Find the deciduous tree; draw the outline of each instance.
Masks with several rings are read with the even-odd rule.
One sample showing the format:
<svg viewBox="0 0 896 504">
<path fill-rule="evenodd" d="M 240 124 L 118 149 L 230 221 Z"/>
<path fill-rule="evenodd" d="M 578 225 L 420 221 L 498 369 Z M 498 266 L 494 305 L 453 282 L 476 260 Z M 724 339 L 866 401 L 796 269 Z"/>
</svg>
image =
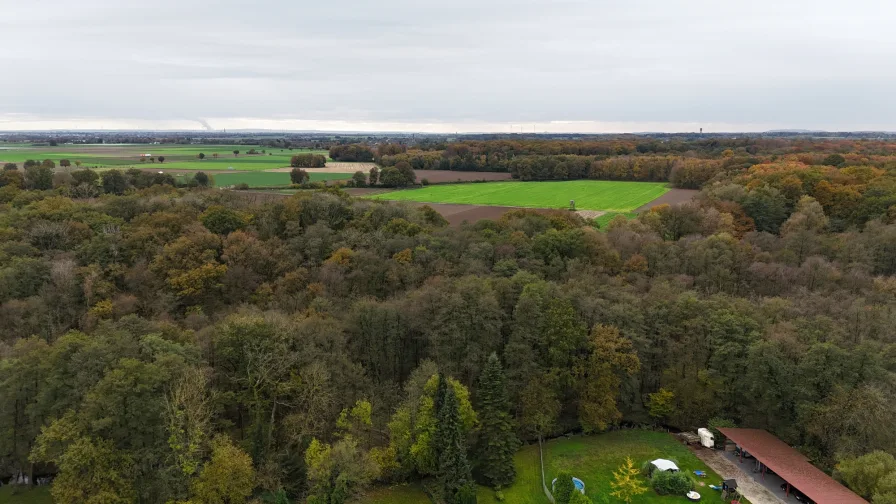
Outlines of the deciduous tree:
<svg viewBox="0 0 896 504">
<path fill-rule="evenodd" d="M 308 182 L 310 178 L 306 170 L 299 168 L 293 168 L 290 172 L 290 179 L 293 184 L 304 184 Z"/>
<path fill-rule="evenodd" d="M 243 228 L 248 224 L 248 217 L 234 210 L 218 205 L 209 207 L 200 217 L 200 220 L 207 229 L 215 234 L 226 235 Z"/>
<path fill-rule="evenodd" d="M 627 457 L 624 464 L 618 470 L 613 472 L 614 479 L 611 483 L 612 490 L 611 495 L 629 504 L 639 495 L 646 492 L 648 489 L 642 480 L 639 469 L 635 465 L 631 458 Z"/>
<path fill-rule="evenodd" d="M 53 185 L 53 168 L 41 165 L 39 166 L 33 166 L 25 169 L 25 179 L 26 187 L 30 189 L 41 190 L 45 190 L 52 189 Z"/>
<path fill-rule="evenodd" d="M 579 415 L 580 421 L 586 432 L 601 431 L 619 422 L 622 416 L 617 404 L 622 378 L 634 375 L 640 368 L 640 362 L 633 348 L 631 341 L 621 336 L 618 329 L 612 326 L 596 325 L 591 333 L 591 354 L 585 362 L 578 366 L 576 379 L 580 384 Z"/>
<path fill-rule="evenodd" d="M 879 491 L 879 487 L 882 480 L 896 473 L 896 459 L 892 454 L 879 450 L 857 457 L 842 459 L 836 466 L 837 475 L 854 491 L 865 498 L 870 498 Z"/>
<path fill-rule="evenodd" d="M 255 487 L 256 474 L 250 456 L 236 446 L 227 437 L 219 437 L 213 441 L 211 459 L 203 466 L 198 476 L 194 481 L 192 487 L 193 501 L 204 504 L 230 504 L 244 502 L 252 493 Z"/>
<path fill-rule="evenodd" d="M 123 173 L 115 169 L 104 172 L 101 176 L 103 189 L 105 193 L 120 195 L 126 191 L 129 185 Z"/>
<path fill-rule="evenodd" d="M 366 176 L 363 171 L 356 171 L 352 177 L 352 182 L 355 187 L 362 187 L 366 186 L 367 181 Z"/>
<path fill-rule="evenodd" d="M 125 453 L 115 449 L 110 441 L 81 437 L 74 441 L 55 461 L 60 473 L 54 480 L 51 490 L 54 502 L 63 504 L 104 503 L 115 504 L 129 504 L 136 500 L 131 473 L 133 463 Z"/>
<path fill-rule="evenodd" d="M 670 418 L 675 412 L 675 397 L 674 393 L 662 387 L 659 391 L 649 394 L 648 398 L 649 414 L 653 418 L 660 423 Z"/>
</svg>

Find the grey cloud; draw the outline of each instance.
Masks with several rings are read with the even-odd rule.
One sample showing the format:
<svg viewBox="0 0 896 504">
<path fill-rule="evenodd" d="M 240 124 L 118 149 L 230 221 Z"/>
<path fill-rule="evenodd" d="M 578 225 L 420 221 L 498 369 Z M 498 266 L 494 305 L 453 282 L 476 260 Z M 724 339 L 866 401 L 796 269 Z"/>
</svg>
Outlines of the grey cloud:
<svg viewBox="0 0 896 504">
<path fill-rule="evenodd" d="M 553 1 L 463 0 L 448 3 L 401 0 L 316 2 L 263 0 L 254 2 L 179 0 L 148 2 L 41 0 L 0 0 L 0 70 L 0 115 L 22 114 L 42 118 L 96 117 L 122 119 L 237 118 L 415 122 L 493 122 L 601 121 L 635 123 L 709 122 L 851 129 L 873 124 L 891 128 L 896 107 L 889 96 L 896 70 L 890 63 L 896 55 L 896 38 L 888 25 L 896 6 L 863 0 L 850 2 L 757 0 L 749 2 L 634 0 Z"/>
</svg>

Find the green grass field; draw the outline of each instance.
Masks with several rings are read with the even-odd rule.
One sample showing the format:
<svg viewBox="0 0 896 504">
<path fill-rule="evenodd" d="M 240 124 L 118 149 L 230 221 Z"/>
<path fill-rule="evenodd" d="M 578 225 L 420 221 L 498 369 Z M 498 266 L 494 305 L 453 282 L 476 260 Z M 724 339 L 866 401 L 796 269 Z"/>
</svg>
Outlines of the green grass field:
<svg viewBox="0 0 896 504">
<path fill-rule="evenodd" d="M 260 188 L 289 186 L 291 183 L 290 174 L 285 172 L 255 172 L 233 173 L 209 172 L 215 181 L 215 187 L 228 187 L 243 183 L 247 184 L 253 188 Z M 309 176 L 311 181 L 345 180 L 351 178 L 352 174 L 334 173 L 326 173 L 314 172 L 309 168 Z M 172 175 L 177 179 L 185 181 L 193 175 L 180 173 Z"/>
<path fill-rule="evenodd" d="M 293 150 L 245 145 L 151 145 L 139 144 L 117 145 L 69 145 L 32 147 L 19 144 L 8 144 L 0 150 L 0 162 L 13 162 L 22 165 L 26 159 L 42 160 L 49 159 L 57 162 L 62 159 L 69 159 L 74 166 L 75 161 L 80 161 L 84 167 L 111 168 L 146 168 L 189 169 L 215 171 L 231 169 L 245 171 L 260 171 L 275 168 L 288 167 L 290 158 L 296 154 L 310 152 L 327 156 L 327 151 L 320 150 L 294 149 Z M 140 154 L 150 153 L 154 157 L 165 156 L 165 163 L 140 162 Z M 245 152 L 253 148 L 259 152 L 266 150 L 265 154 L 246 155 Z M 201 161 L 197 157 L 199 153 L 204 153 L 207 157 Z M 233 150 L 240 150 L 238 157 L 233 155 Z"/>
<path fill-rule="evenodd" d="M 624 463 L 626 456 L 631 457 L 639 468 L 643 462 L 664 457 L 676 461 L 682 471 L 692 475 L 694 470 L 705 470 L 708 476 L 699 483 L 719 484 L 722 480 L 678 441 L 667 433 L 647 431 L 618 431 L 592 436 L 579 436 L 568 439 L 550 440 L 545 445 L 545 471 L 548 484 L 561 470 L 567 470 L 585 483 L 587 495 L 596 501 L 599 495 L 608 496 L 610 504 L 622 502 L 609 496 L 611 489 L 612 473 Z M 515 456 L 517 479 L 512 486 L 503 490 L 504 502 L 519 504 L 546 504 L 547 500 L 541 487 L 537 444 L 523 447 Z M 429 504 L 429 500 L 418 485 L 404 485 L 396 487 L 377 489 L 369 493 L 361 502 L 376 504 Z M 652 489 L 636 498 L 635 502 L 642 504 L 673 504 L 690 502 L 683 496 L 659 496 Z M 492 504 L 497 502 L 491 489 L 479 487 L 478 504 Z M 697 490 L 708 501 L 718 499 L 718 493 L 698 483 Z"/>
<path fill-rule="evenodd" d="M 371 199 L 405 201 L 541 208 L 568 208 L 570 200 L 574 200 L 578 210 L 603 210 L 622 213 L 629 212 L 659 197 L 669 190 L 666 183 L 578 180 L 576 181 L 544 182 L 496 182 L 472 184 L 435 185 L 417 189 L 403 190 L 370 196 Z"/>
<path fill-rule="evenodd" d="M 29 490 L 24 490 L 20 487 L 15 487 L 7 485 L 0 488 L 0 503 L 7 504 L 53 504 L 53 500 L 51 495 L 49 486 L 42 486 Z M 16 494 L 12 491 L 17 489 Z"/>
<path fill-rule="evenodd" d="M 601 230 L 605 230 L 607 226 L 616 216 L 621 215 L 625 216 L 628 219 L 633 219 L 637 217 L 638 213 L 626 212 L 608 212 L 595 219 L 599 226 Z"/>
</svg>

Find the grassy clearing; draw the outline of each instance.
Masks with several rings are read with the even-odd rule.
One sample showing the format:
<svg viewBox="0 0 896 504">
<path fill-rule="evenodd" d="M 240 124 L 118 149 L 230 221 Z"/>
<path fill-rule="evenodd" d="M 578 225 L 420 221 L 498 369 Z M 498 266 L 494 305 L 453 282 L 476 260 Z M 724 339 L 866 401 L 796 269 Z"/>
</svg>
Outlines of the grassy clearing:
<svg viewBox="0 0 896 504">
<path fill-rule="evenodd" d="M 669 189 L 665 183 L 579 180 L 579 181 L 545 182 L 497 182 L 470 184 L 436 185 L 418 189 L 396 191 L 369 197 L 374 199 L 404 201 L 524 207 L 537 208 L 568 208 L 570 200 L 575 200 L 577 210 L 602 210 L 616 212 L 630 212 L 666 193 Z"/>
<path fill-rule="evenodd" d="M 7 485 L 0 488 L 0 502 L 7 504 L 53 504 L 53 500 L 51 495 L 49 486 L 42 486 L 28 490 L 24 490 L 20 487 Z"/>
<path fill-rule="evenodd" d="M 594 436 L 584 436 L 548 441 L 545 445 L 545 471 L 548 484 L 561 470 L 568 470 L 585 483 L 587 495 L 597 502 L 597 496 L 608 496 L 610 504 L 621 502 L 609 496 L 611 489 L 612 473 L 624 463 L 626 456 L 631 457 L 639 468 L 643 462 L 664 457 L 676 461 L 682 471 L 692 475 L 694 470 L 703 470 L 707 472 L 707 478 L 699 480 L 697 490 L 707 501 L 717 499 L 718 495 L 712 490 L 699 484 L 720 484 L 721 478 L 698 459 L 684 446 L 669 434 L 658 432 L 630 430 L 612 432 Z M 542 491 L 537 446 L 531 445 L 523 448 L 515 456 L 517 479 L 511 487 L 503 490 L 505 502 L 520 504 L 545 504 L 547 500 Z M 363 501 L 375 504 L 428 504 L 429 500 L 418 485 L 406 485 L 372 491 Z M 635 499 L 640 504 L 673 504 L 690 502 L 683 496 L 660 496 L 649 490 Z M 497 502 L 491 489 L 479 487 L 478 502 L 482 504 L 492 504 Z"/>
<path fill-rule="evenodd" d="M 633 219 L 637 217 L 638 213 L 628 212 L 608 212 L 595 219 L 599 225 L 601 230 L 605 230 L 607 226 L 616 216 L 621 215 L 625 216 L 628 219 Z"/>
<path fill-rule="evenodd" d="M 548 483 L 562 470 L 567 470 L 585 482 L 587 495 L 595 501 L 599 495 L 610 496 L 612 475 L 629 455 L 639 467 L 643 462 L 661 457 L 675 460 L 682 470 L 689 474 L 696 470 L 707 470 L 708 476 L 700 483 L 717 484 L 722 480 L 670 434 L 659 432 L 630 430 L 612 432 L 594 436 L 583 436 L 548 441 L 545 445 L 545 470 Z M 517 478 L 515 484 L 504 490 L 505 502 L 517 504 L 543 504 L 547 502 L 541 488 L 537 445 L 523 447 L 515 456 Z M 418 484 L 409 484 L 371 490 L 360 502 L 371 504 L 430 504 L 429 500 Z M 12 504 L 53 504 L 48 487 L 40 487 L 13 496 L 11 486 L 0 487 L 0 502 Z M 682 504 L 690 502 L 682 496 L 660 496 L 650 490 L 635 499 L 640 504 Z M 480 486 L 477 501 L 481 504 L 497 504 L 492 489 Z M 704 501 L 717 499 L 718 495 L 706 486 L 698 487 Z M 610 497 L 608 501 L 612 504 L 621 502 Z"/>
<path fill-rule="evenodd" d="M 50 159 L 57 162 L 62 159 L 69 159 L 74 165 L 75 161 L 81 161 L 84 167 L 113 168 L 132 168 L 189 169 L 215 171 L 232 169 L 246 171 L 260 171 L 276 168 L 288 167 L 290 158 L 296 154 L 309 152 L 326 156 L 328 151 L 301 149 L 275 149 L 258 146 L 240 145 L 151 145 L 139 144 L 117 145 L 71 145 L 31 147 L 13 143 L 0 150 L 0 162 L 15 162 L 21 166 L 27 159 L 45 160 Z M 151 153 L 153 157 L 164 156 L 166 160 L 162 163 L 140 162 L 140 154 Z M 266 154 L 247 155 L 246 152 L 253 148 L 259 152 L 266 150 Z M 200 161 L 197 157 L 199 153 L 204 153 L 206 158 Z M 233 150 L 241 151 L 238 156 L 234 156 Z"/>
</svg>

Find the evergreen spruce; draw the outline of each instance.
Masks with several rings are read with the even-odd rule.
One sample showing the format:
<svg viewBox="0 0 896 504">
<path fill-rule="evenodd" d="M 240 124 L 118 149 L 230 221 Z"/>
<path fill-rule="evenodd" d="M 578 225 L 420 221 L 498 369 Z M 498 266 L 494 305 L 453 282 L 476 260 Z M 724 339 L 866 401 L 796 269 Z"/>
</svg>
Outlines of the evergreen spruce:
<svg viewBox="0 0 896 504">
<path fill-rule="evenodd" d="M 576 490 L 570 473 L 566 471 L 561 471 L 558 475 L 552 489 L 556 504 L 569 504 L 572 497 Z"/>
<path fill-rule="evenodd" d="M 437 418 L 441 418 L 448 385 L 446 377 L 441 373 L 437 375 L 438 379 L 436 393 L 434 399 L 434 412 Z"/>
<path fill-rule="evenodd" d="M 445 450 L 446 436 L 443 429 L 445 422 L 444 416 L 445 412 L 444 406 L 447 392 L 449 386 L 447 378 L 441 373 L 439 373 L 437 387 L 434 399 L 433 413 L 436 420 L 436 426 L 435 439 L 433 440 L 434 452 L 434 456 L 437 464 L 440 459 L 441 453 Z"/>
<path fill-rule="evenodd" d="M 446 504 L 468 504 L 475 503 L 475 488 L 472 480 L 471 469 L 467 459 L 466 444 L 462 431 L 459 410 L 459 403 L 453 387 L 447 386 L 439 417 L 438 433 L 445 438 L 439 441 L 444 450 L 439 454 L 438 467 L 439 482 L 443 491 L 443 498 Z"/>
<path fill-rule="evenodd" d="M 496 488 L 509 486 L 515 479 L 514 455 L 520 444 L 515 432 L 514 424 L 510 411 L 510 403 L 507 392 L 505 376 L 498 355 L 492 352 L 480 377 L 478 409 L 481 427 L 477 452 L 478 472 L 489 486 Z"/>
</svg>

